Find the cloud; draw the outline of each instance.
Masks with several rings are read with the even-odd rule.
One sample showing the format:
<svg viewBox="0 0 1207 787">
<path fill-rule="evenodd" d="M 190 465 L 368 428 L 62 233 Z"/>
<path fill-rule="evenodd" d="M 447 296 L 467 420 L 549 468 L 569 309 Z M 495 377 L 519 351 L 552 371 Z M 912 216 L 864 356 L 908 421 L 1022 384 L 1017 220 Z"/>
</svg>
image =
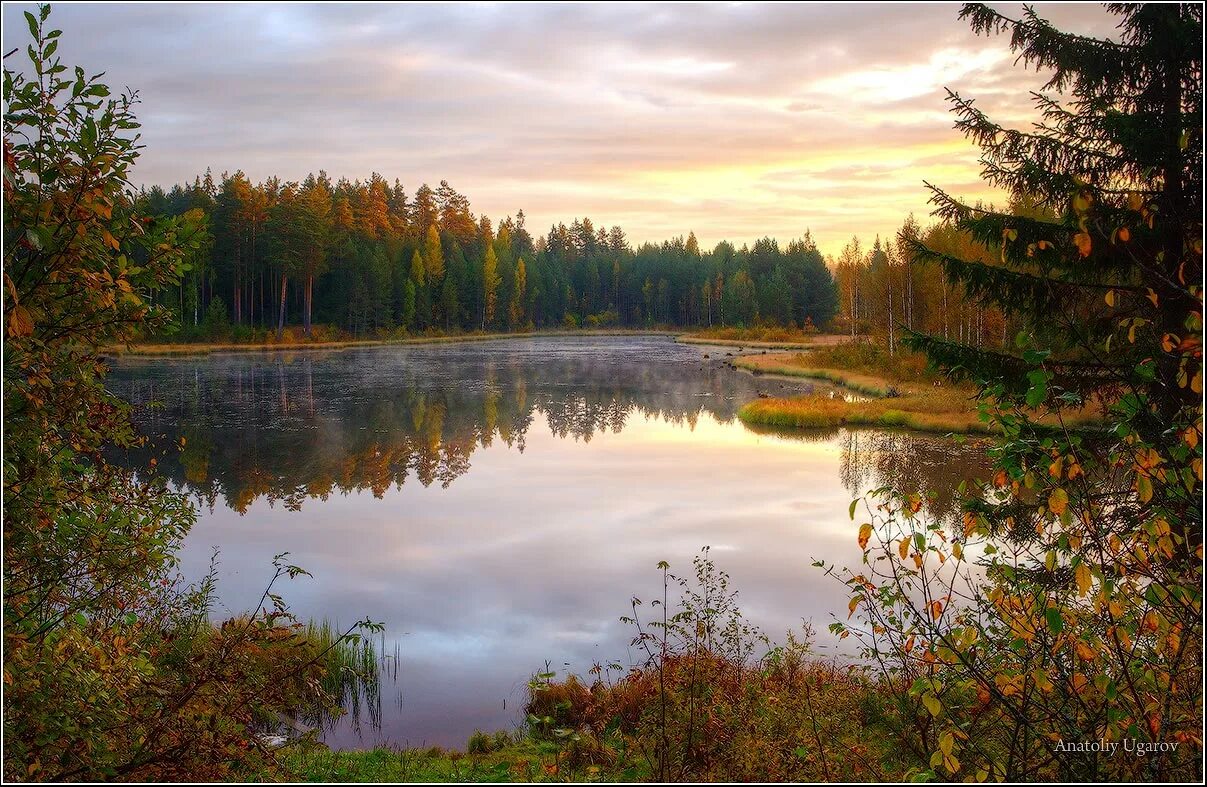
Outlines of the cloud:
<svg viewBox="0 0 1207 787">
<path fill-rule="evenodd" d="M 447 179 L 470 197 L 476 210 L 497 217 L 523 208 L 536 228 L 588 214 L 600 225 L 622 224 L 634 241 L 659 240 L 693 230 L 706 245 L 727 237 L 741 245 L 765 234 L 787 239 L 810 227 L 824 250 L 836 249 L 851 233 L 891 232 L 908 210 L 926 214 L 922 177 L 966 184 L 976 180 L 975 152 L 944 158 L 961 140 L 951 127 L 943 88 L 958 88 L 995 116 L 1018 124 L 1033 116 L 1027 92 L 1044 84 L 1043 76 L 1015 66 L 1003 38 L 976 38 L 950 5 L 843 5 L 730 3 L 696 5 L 612 4 L 305 5 L 77 4 L 54 7 L 52 23 L 64 31 L 60 52 L 64 62 L 106 71 L 109 84 L 139 88 L 145 150 L 133 174 L 137 182 L 171 185 L 203 172 L 244 170 L 251 177 L 297 179 L 323 168 L 335 177 L 364 178 L 376 170 L 408 188 Z M 1111 34 L 1113 21 L 1098 7 L 1039 7 L 1061 26 L 1096 35 Z M 5 5 L 4 50 L 24 44 L 23 4 Z"/>
</svg>

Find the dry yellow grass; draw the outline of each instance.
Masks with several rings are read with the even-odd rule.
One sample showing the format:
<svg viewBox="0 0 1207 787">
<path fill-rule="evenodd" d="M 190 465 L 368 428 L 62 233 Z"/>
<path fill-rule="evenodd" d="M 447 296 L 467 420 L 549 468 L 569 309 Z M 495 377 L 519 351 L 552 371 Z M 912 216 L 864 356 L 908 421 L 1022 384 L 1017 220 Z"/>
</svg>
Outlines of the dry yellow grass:
<svg viewBox="0 0 1207 787">
<path fill-rule="evenodd" d="M 837 345 L 848 341 L 847 337 L 833 334 L 808 333 L 798 330 L 766 328 L 752 329 L 724 328 L 714 328 L 683 334 L 677 337 L 678 342 L 692 344 L 737 344 L 747 347 L 773 349 L 807 349 Z"/>
<path fill-rule="evenodd" d="M 869 396 L 880 397 L 886 396 L 895 388 L 899 389 L 900 385 L 887 377 L 843 369 L 809 365 L 809 357 L 803 354 L 776 353 L 778 354 L 742 356 L 734 359 L 734 366 L 759 374 L 776 374 L 788 376 L 825 380 Z"/>
<path fill-rule="evenodd" d="M 760 399 L 743 406 L 738 416 L 746 424 L 785 428 L 818 428 L 844 426 L 866 426 L 893 427 L 932 432 L 993 433 L 995 429 L 980 418 L 977 407 L 976 389 L 969 385 L 942 384 L 937 386 L 874 375 L 861 371 L 809 366 L 809 355 L 801 353 L 737 357 L 733 365 L 760 374 L 776 374 L 825 380 L 871 397 L 865 400 L 850 401 L 827 395 Z M 1042 423 L 1082 427 L 1091 425 L 1099 420 L 1094 413 L 1087 411 L 1064 411 L 1058 415 L 1050 414 L 1036 419 Z"/>
</svg>

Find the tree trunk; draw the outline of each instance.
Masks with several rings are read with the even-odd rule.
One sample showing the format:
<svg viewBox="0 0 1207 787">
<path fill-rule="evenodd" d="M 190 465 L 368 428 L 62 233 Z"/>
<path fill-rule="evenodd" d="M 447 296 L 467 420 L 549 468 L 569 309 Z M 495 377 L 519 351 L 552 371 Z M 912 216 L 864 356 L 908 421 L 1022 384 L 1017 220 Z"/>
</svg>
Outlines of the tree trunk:
<svg viewBox="0 0 1207 787">
<path fill-rule="evenodd" d="M 305 294 L 304 319 L 304 334 L 308 339 L 311 334 L 312 295 L 313 275 L 311 274 L 307 279 Z"/>
<path fill-rule="evenodd" d="M 281 340 L 283 333 L 285 318 L 286 292 L 287 277 L 283 273 L 281 278 L 280 299 L 280 305 L 277 332 L 277 339 Z"/>
<path fill-rule="evenodd" d="M 888 310 L 888 343 L 890 356 L 895 355 L 895 345 L 893 311 L 893 297 L 891 279 L 892 274 L 891 269 L 886 271 L 886 281 L 888 288 L 888 296 L 887 300 Z"/>
</svg>

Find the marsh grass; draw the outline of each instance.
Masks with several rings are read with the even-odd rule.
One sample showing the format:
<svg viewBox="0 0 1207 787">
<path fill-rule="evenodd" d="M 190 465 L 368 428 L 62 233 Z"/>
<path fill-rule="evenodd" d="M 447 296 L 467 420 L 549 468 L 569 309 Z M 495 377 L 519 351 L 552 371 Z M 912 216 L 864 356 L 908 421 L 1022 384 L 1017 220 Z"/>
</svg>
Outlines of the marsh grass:
<svg viewBox="0 0 1207 787">
<path fill-rule="evenodd" d="M 772 427 L 817 429 L 851 426 L 901 428 L 916 431 L 945 433 L 952 432 L 992 434 L 994 429 L 980 419 L 974 404 L 967 403 L 959 393 L 944 392 L 924 396 L 908 392 L 897 397 L 850 401 L 837 397 L 814 395 L 792 398 L 767 398 L 750 402 L 739 411 L 739 418 L 746 424 Z"/>
<path fill-rule="evenodd" d="M 899 428 L 922 432 L 990 434 L 999 433 L 979 411 L 976 388 L 966 384 L 952 384 L 926 370 L 921 356 L 901 353 L 891 358 L 877 347 L 866 344 L 848 344 L 802 352 L 736 357 L 732 365 L 756 374 L 771 374 L 824 380 L 869 397 L 865 399 L 847 399 L 818 394 L 787 398 L 769 397 L 750 402 L 737 415 L 746 425 L 793 429 L 818 429 L 852 426 Z M 1093 408 L 1038 415 L 1034 420 L 1041 425 L 1093 428 L 1101 423 L 1101 415 Z"/>
<path fill-rule="evenodd" d="M 799 349 L 825 347 L 847 341 L 846 337 L 792 328 L 771 327 L 738 328 L 734 327 L 717 327 L 697 330 L 677 336 L 677 341 L 684 343 L 705 344 L 740 344 L 752 347 L 787 349 Z"/>
<path fill-rule="evenodd" d="M 347 634 L 343 628 L 327 620 L 308 622 L 301 638 L 314 652 L 322 654 L 323 675 L 320 680 L 324 692 L 343 709 L 343 713 L 334 713 L 326 706 L 301 709 L 298 713 L 299 720 L 311 726 L 327 729 L 346 716 L 354 729 L 360 729 L 363 722 L 373 729 L 381 729 L 383 686 L 393 686 L 396 682 L 401 653 L 398 644 L 388 651 L 382 632 L 372 636 L 365 634 Z"/>
</svg>

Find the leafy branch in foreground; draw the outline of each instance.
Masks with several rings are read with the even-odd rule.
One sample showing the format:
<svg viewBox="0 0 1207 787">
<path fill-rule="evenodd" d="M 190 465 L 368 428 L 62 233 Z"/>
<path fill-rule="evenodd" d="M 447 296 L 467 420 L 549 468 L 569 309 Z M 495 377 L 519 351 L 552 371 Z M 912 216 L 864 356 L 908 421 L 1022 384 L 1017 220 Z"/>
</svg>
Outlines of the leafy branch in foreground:
<svg viewBox="0 0 1207 787">
<path fill-rule="evenodd" d="M 167 318 L 154 303 L 155 293 L 178 282 L 208 234 L 200 214 L 161 219 L 139 211 L 126 176 L 139 151 L 133 92 L 113 98 L 100 78 L 62 64 L 56 54 L 61 31 L 47 29 L 49 6 L 35 13 L 25 13 L 32 39 L 23 68 L 4 68 L 3 194 L 4 198 L 3 347 L 4 409 L 4 775 L 5 779 L 88 780 L 222 779 L 257 771 L 272 759 L 255 734 L 273 715 L 327 699 L 318 682 L 325 654 L 310 647 L 274 589 L 276 582 L 305 573 L 280 558 L 257 611 L 215 626 L 210 619 L 214 572 L 196 587 L 184 586 L 177 574 L 177 549 L 196 516 L 185 495 L 170 490 L 150 466 L 138 474 L 105 462 L 105 450 L 137 445 L 128 406 L 106 390 L 103 349 Z"/>
<path fill-rule="evenodd" d="M 979 384 L 982 417 L 1002 432 L 991 478 L 963 490 L 963 523 L 953 528 L 926 519 L 919 498 L 885 489 L 871 493 L 858 541 L 865 555 L 860 569 L 828 570 L 849 586 L 852 622 L 836 622 L 833 631 L 862 639 L 866 653 L 926 721 L 915 733 L 939 775 L 1014 780 L 1195 780 L 1202 777 L 1202 348 L 1201 6 L 1111 5 L 1121 20 L 1119 42 L 1062 34 L 1030 10 L 1018 21 L 976 4 L 963 11 L 979 33 L 1008 32 L 1022 62 L 1055 71 L 1048 88 L 1072 91 L 1069 108 L 1048 96 L 1036 96 L 1044 119 L 1028 134 L 1003 129 L 958 95 L 952 98 L 960 129 L 982 146 L 985 178 L 1014 194 L 1015 211 L 1004 213 L 969 207 L 936 190 L 937 211 L 961 230 L 1001 251 L 997 265 L 940 254 L 915 238 L 900 238 L 917 258 L 941 262 L 948 276 L 977 296 L 1001 306 L 1023 326 L 1011 355 L 913 333 L 906 340 L 943 370 Z M 1062 409 L 1101 408 L 1111 429 L 1102 433 L 1080 433 L 1062 421 Z M 1078 747 L 1104 741 L 1119 751 L 1108 757 Z M 1023 206 L 1041 206 L 1051 217 L 1037 221 Z M 1036 424 L 1045 413 L 1057 423 L 1055 431 Z"/>
</svg>

